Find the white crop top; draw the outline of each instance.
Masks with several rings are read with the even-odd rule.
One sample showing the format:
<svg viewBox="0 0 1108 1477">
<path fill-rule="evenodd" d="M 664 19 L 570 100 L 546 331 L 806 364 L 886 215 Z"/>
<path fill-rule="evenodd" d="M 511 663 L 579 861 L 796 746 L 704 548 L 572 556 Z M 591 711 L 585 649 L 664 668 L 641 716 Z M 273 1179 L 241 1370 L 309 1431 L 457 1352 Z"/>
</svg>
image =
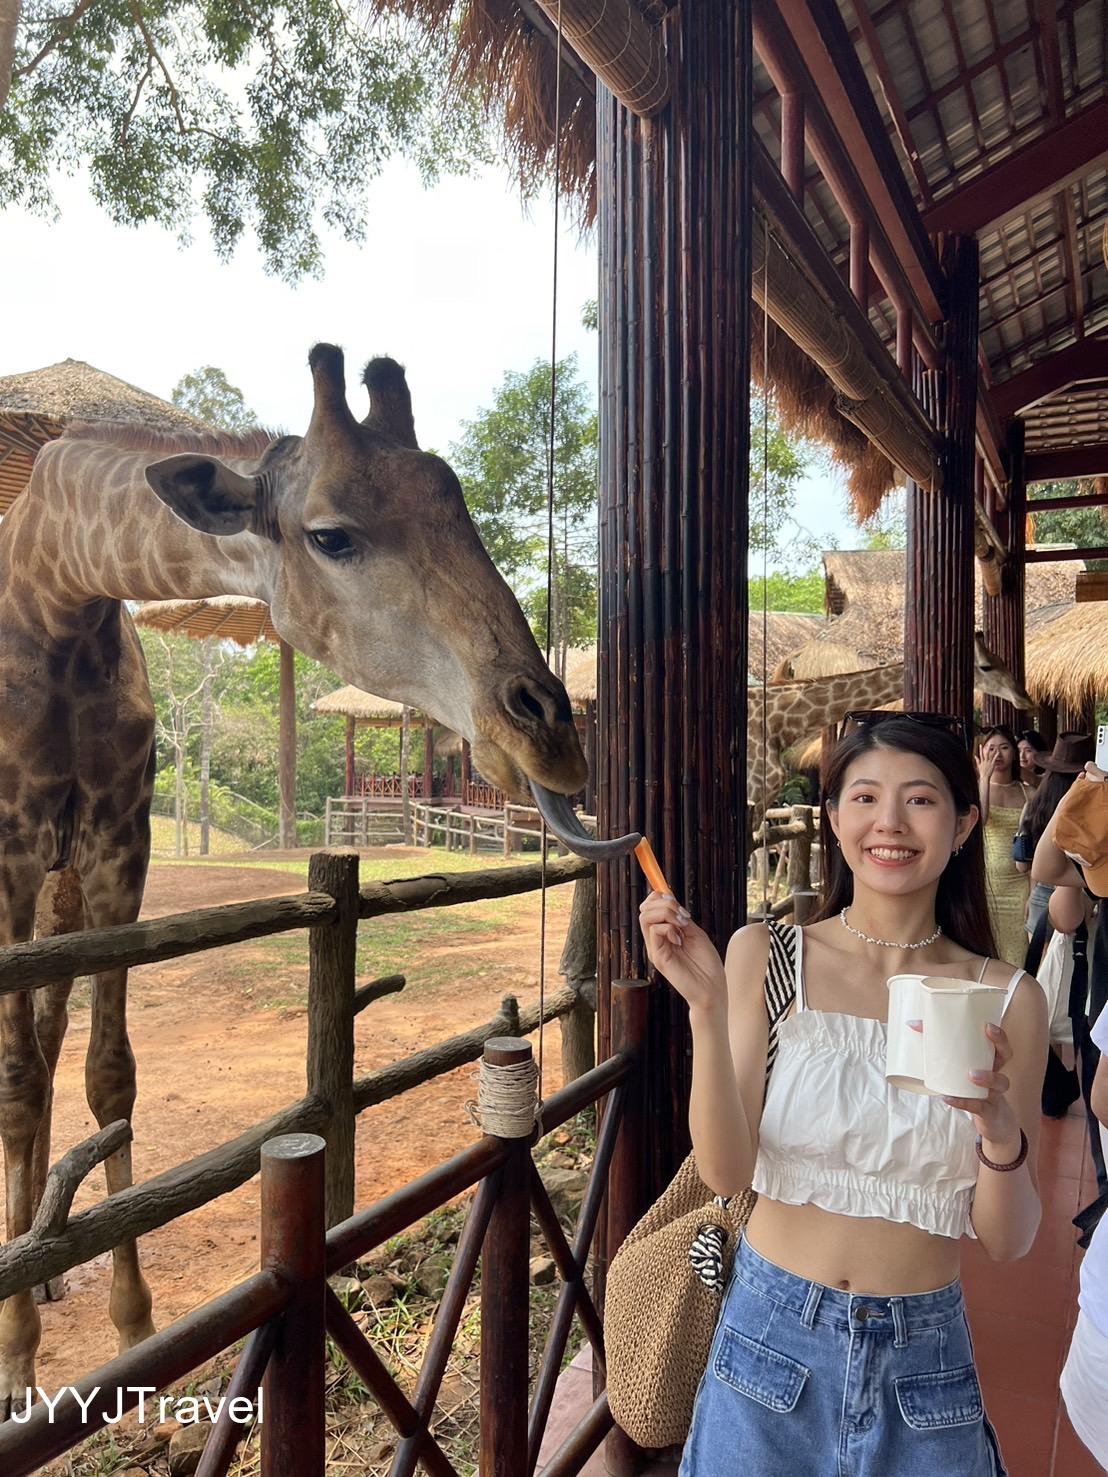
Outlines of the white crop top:
<svg viewBox="0 0 1108 1477">
<path fill-rule="evenodd" d="M 796 1009 L 779 1023 L 778 1047 L 763 1111 L 752 1188 L 771 1199 L 788 1204 L 812 1204 L 836 1213 L 905 1223 L 947 1237 L 974 1236 L 970 1215 L 978 1168 L 974 1127 L 968 1115 L 933 1097 L 890 1085 L 885 1078 L 887 1025 L 884 1021 L 806 1008 L 803 986 L 803 933 L 796 929 Z M 1024 970 L 1016 970 L 1007 988 L 1006 1008 Z"/>
</svg>

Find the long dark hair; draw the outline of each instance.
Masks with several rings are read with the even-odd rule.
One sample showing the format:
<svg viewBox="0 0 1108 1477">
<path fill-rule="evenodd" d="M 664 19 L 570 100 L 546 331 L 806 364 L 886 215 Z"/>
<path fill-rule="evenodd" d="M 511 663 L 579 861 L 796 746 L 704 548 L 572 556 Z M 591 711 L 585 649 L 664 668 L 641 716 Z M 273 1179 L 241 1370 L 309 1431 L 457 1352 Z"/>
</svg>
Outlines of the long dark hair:
<svg viewBox="0 0 1108 1477">
<path fill-rule="evenodd" d="M 988 726 L 983 730 L 980 736 L 980 745 L 982 750 L 989 739 L 994 736 L 999 736 L 1011 746 L 1013 753 L 1013 757 L 1009 767 L 1007 783 L 1011 784 L 1019 782 L 1021 766 L 1017 739 L 1009 726 L 1002 724 Z"/>
<path fill-rule="evenodd" d="M 838 805 L 846 772 L 855 759 L 874 750 L 883 749 L 914 754 L 930 762 L 944 776 L 958 815 L 964 815 L 978 803 L 978 786 L 970 756 L 963 742 L 951 732 L 900 717 L 862 728 L 840 740 L 830 754 L 824 781 L 824 805 L 820 816 L 823 869 L 823 898 L 815 921 L 835 916 L 854 901 L 854 877 L 834 837 L 828 811 Z M 952 855 L 939 881 L 935 905 L 936 921 L 948 937 L 975 953 L 994 958 L 997 950 L 987 906 L 983 843 L 980 825 L 972 829 L 958 855 Z"/>
<path fill-rule="evenodd" d="M 1028 802 L 1021 829 L 1025 830 L 1031 835 L 1033 844 L 1037 845 L 1057 807 L 1078 776 L 1075 772 L 1071 774 L 1045 770 L 1035 793 Z"/>
</svg>

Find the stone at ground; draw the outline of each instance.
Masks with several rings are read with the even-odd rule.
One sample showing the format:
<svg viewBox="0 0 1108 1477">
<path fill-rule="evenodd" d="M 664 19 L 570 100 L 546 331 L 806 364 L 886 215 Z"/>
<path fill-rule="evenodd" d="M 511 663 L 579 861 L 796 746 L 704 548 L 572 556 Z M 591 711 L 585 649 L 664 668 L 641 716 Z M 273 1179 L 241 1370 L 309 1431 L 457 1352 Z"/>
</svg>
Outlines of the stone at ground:
<svg viewBox="0 0 1108 1477">
<path fill-rule="evenodd" d="M 428 1257 L 421 1263 L 415 1274 L 415 1279 L 418 1287 L 427 1297 L 438 1298 L 446 1287 L 452 1264 L 452 1259 L 448 1254 L 439 1253 Z"/>
<path fill-rule="evenodd" d="M 555 1280 L 557 1273 L 556 1263 L 550 1258 L 541 1256 L 530 1259 L 530 1280 L 533 1285 L 540 1286 L 550 1284 Z"/>
<path fill-rule="evenodd" d="M 328 1279 L 331 1288 L 342 1303 L 350 1310 L 357 1308 L 361 1302 L 363 1294 L 363 1285 L 356 1277 L 340 1274 L 336 1274 Z"/>
<path fill-rule="evenodd" d="M 171 1477 L 192 1477 L 198 1466 L 205 1445 L 212 1428 L 209 1422 L 204 1421 L 181 1425 L 170 1440 L 168 1456 Z"/>
<path fill-rule="evenodd" d="M 542 1179 L 555 1210 L 561 1218 L 572 1218 L 582 1203 L 587 1185 L 587 1174 L 584 1170 L 554 1167 L 549 1169 L 544 1167 L 541 1172 Z"/>
<path fill-rule="evenodd" d="M 392 1279 L 382 1274 L 374 1274 L 366 1279 L 360 1284 L 360 1288 L 365 1298 L 372 1306 L 377 1307 L 387 1306 L 395 1301 L 397 1294 L 397 1289 Z"/>
</svg>

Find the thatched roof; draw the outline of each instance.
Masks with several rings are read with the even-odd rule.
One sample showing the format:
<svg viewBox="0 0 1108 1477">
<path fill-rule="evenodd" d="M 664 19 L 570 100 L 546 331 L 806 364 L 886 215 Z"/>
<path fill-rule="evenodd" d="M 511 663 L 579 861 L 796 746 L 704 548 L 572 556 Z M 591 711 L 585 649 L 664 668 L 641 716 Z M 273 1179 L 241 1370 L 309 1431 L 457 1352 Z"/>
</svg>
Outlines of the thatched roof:
<svg viewBox="0 0 1108 1477">
<path fill-rule="evenodd" d="M 61 434 L 66 424 L 76 421 L 121 421 L 164 432 L 209 430 L 202 422 L 168 402 L 83 361 L 67 359 L 51 366 L 0 378 L 0 516 L 6 511 L 28 482 L 37 448 Z"/>
<path fill-rule="evenodd" d="M 1076 708 L 1108 697 L 1108 602 L 1090 601 L 1051 608 L 1029 629 L 1026 647 L 1026 686 L 1031 696 L 1040 702 L 1059 703 Z"/>
<path fill-rule="evenodd" d="M 242 596 L 223 595 L 202 599 L 181 599 L 145 602 L 133 613 L 136 624 L 170 633 L 182 634 L 198 639 L 211 638 L 233 641 L 244 648 L 261 640 L 276 642 L 280 639 L 270 619 L 268 605 L 263 601 Z"/>
<path fill-rule="evenodd" d="M 787 667 L 778 671 L 779 678 L 815 679 L 903 661 L 906 557 L 904 551 L 831 551 L 824 555 L 828 605 L 835 615 L 817 637 L 787 657 Z M 1051 561 L 1026 565 L 1026 607 L 1030 631 L 1034 611 L 1050 606 L 1067 606 L 1074 601 L 1076 571 L 1080 561 Z M 983 616 L 983 593 L 978 579 L 975 595 L 975 621 L 979 629 Z"/>
<path fill-rule="evenodd" d="M 597 700 L 597 646 L 593 645 L 585 648 L 571 648 L 567 651 L 564 683 L 571 705 L 575 708 L 583 708 L 586 702 Z"/>
<path fill-rule="evenodd" d="M 312 704 L 312 711 L 316 713 L 351 717 L 360 722 L 371 724 L 400 724 L 404 707 L 401 703 L 365 692 L 354 686 L 346 686 L 322 697 Z M 413 710 L 412 719 L 418 722 L 423 722 L 423 716 Z"/>
</svg>

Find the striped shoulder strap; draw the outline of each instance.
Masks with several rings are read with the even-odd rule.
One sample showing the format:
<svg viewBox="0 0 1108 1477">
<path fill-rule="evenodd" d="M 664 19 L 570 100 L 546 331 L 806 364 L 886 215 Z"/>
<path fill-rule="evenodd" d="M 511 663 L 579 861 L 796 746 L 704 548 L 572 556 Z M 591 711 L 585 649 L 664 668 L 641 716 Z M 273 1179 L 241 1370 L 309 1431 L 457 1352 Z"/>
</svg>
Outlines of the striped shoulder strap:
<svg viewBox="0 0 1108 1477">
<path fill-rule="evenodd" d="M 767 925 L 769 936 L 769 949 L 764 987 L 764 995 L 769 1027 L 766 1073 L 767 1084 L 777 1053 L 779 1025 L 793 1003 L 796 993 L 796 954 L 798 929 L 794 926 L 783 927 L 771 919 Z"/>
</svg>

